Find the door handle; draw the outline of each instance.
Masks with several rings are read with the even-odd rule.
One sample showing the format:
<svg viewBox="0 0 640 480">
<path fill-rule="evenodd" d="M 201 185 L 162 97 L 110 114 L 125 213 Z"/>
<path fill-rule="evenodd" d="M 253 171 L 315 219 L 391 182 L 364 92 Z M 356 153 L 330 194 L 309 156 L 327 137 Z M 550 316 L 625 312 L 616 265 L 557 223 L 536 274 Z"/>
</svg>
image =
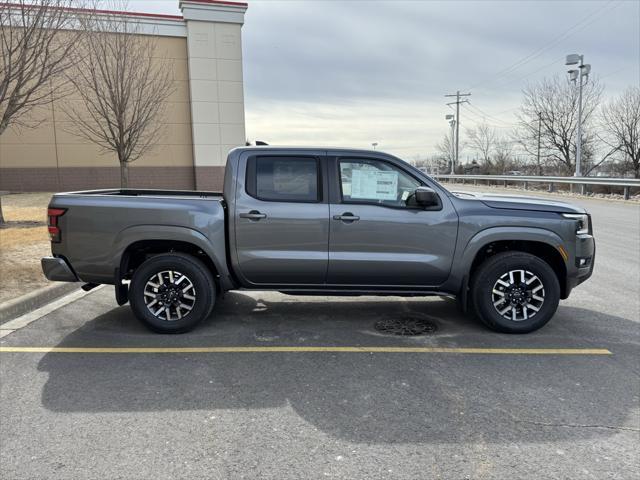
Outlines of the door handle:
<svg viewBox="0 0 640 480">
<path fill-rule="evenodd" d="M 354 215 L 350 212 L 345 212 L 344 214 L 340 215 L 334 215 L 332 219 L 347 222 L 352 222 L 357 221 L 361 218 L 358 216 Z"/>
<path fill-rule="evenodd" d="M 258 221 L 267 217 L 267 215 L 259 212 L 258 210 L 253 210 L 247 213 L 240 213 L 239 216 L 241 218 L 250 219 L 248 220 Z"/>
</svg>

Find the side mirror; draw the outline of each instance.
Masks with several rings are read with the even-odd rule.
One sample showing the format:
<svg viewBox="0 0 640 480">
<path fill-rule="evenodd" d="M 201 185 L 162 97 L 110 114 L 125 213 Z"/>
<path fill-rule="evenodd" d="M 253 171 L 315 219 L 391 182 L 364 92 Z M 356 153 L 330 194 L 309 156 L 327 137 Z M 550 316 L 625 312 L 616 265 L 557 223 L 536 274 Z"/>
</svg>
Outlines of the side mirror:
<svg viewBox="0 0 640 480">
<path fill-rule="evenodd" d="M 423 207 L 435 206 L 439 205 L 439 198 L 436 192 L 432 189 L 428 187 L 421 186 L 416 189 L 414 193 L 416 203 Z"/>
</svg>

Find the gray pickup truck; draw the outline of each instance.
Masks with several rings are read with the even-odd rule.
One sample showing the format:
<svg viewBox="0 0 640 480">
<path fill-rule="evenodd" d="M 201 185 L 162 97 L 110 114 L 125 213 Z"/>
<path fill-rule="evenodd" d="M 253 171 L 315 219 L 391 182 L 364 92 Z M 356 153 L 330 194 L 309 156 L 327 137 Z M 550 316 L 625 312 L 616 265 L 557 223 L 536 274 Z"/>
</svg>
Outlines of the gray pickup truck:
<svg viewBox="0 0 640 480">
<path fill-rule="evenodd" d="M 566 299 L 573 288 L 590 277 L 594 266 L 595 247 L 590 216 L 582 209 L 565 203 L 525 197 L 452 193 L 425 174 L 397 158 L 379 151 L 321 148 L 246 147 L 229 152 L 222 193 L 190 191 L 134 190 L 101 190 L 54 194 L 48 209 L 52 256 L 41 259 L 44 273 L 49 280 L 87 282 L 86 289 L 98 284 L 113 284 L 118 305 L 129 301 L 136 316 L 154 331 L 169 333 L 186 332 L 212 313 L 216 298 L 231 289 L 274 290 L 289 294 L 356 295 L 455 296 L 464 311 L 472 311 L 492 330 L 511 333 L 528 333 L 541 327 L 553 317 L 560 299 Z"/>
</svg>

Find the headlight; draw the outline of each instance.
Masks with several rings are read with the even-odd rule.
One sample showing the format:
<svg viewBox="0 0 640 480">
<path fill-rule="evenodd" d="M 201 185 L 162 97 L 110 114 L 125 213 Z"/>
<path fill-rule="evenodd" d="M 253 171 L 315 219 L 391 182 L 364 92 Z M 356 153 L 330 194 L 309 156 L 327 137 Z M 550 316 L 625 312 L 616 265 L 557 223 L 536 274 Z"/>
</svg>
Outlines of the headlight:
<svg viewBox="0 0 640 480">
<path fill-rule="evenodd" d="M 590 234 L 589 215 L 585 214 L 568 214 L 564 213 L 563 217 L 571 219 L 576 220 L 576 235 L 586 234 Z"/>
</svg>

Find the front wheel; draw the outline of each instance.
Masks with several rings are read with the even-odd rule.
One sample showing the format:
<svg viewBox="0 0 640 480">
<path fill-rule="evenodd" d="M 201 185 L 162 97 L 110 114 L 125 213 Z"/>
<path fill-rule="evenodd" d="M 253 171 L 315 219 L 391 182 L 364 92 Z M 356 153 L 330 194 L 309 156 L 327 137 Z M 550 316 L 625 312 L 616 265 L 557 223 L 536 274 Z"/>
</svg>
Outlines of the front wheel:
<svg viewBox="0 0 640 480">
<path fill-rule="evenodd" d="M 215 302 L 216 290 L 213 278 L 208 268 L 194 256 L 177 253 L 152 256 L 136 269 L 132 278 L 129 297 L 132 309 L 137 318 L 152 330 L 161 333 L 182 333 L 190 330 L 210 314 Z"/>
<path fill-rule="evenodd" d="M 560 295 L 560 286 L 557 276 L 548 263 L 536 256 L 523 252 L 505 252 L 493 256 L 484 261 L 475 273 L 472 281 L 471 298 L 476 312 L 482 321 L 493 330 L 506 333 L 529 333 L 542 327 L 552 318 L 558 307 Z"/>
</svg>

